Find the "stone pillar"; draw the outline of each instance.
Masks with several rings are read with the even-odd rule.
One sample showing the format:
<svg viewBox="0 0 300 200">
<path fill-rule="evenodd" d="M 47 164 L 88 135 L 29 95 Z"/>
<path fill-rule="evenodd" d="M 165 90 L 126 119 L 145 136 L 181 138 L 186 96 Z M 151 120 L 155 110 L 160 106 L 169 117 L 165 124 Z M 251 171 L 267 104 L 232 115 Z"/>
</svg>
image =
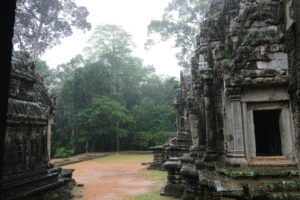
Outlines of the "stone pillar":
<svg viewBox="0 0 300 200">
<path fill-rule="evenodd" d="M 190 129 L 192 137 L 192 142 L 193 144 L 191 148 L 197 150 L 195 149 L 199 149 L 199 128 L 198 130 L 199 122 L 199 116 L 197 115 L 189 114 L 189 119 Z"/>
<path fill-rule="evenodd" d="M 54 123 L 54 119 L 53 117 L 48 120 L 47 133 L 47 147 L 49 159 L 51 159 L 51 130 L 52 126 Z"/>
<path fill-rule="evenodd" d="M 232 165 L 236 165 L 247 164 L 245 149 L 244 133 L 243 128 L 243 120 L 242 105 L 240 95 L 241 97 L 241 90 L 240 86 L 235 88 L 227 88 L 227 94 L 230 101 L 230 109 L 225 112 L 230 116 L 231 122 L 231 133 L 227 133 L 230 134 L 233 140 L 233 142 L 229 144 L 233 145 L 232 147 L 227 149 L 231 149 L 230 151 L 226 152 L 226 163 Z"/>
<path fill-rule="evenodd" d="M 199 89 L 199 104 L 200 102 L 199 109 L 200 118 L 199 125 L 199 137 L 200 149 L 201 151 L 205 151 L 206 147 L 206 131 L 205 108 L 205 103 L 204 90 L 202 87 L 200 91 Z"/>
<path fill-rule="evenodd" d="M 216 150 L 216 146 L 215 135 L 213 127 L 213 116 L 214 112 L 213 109 L 213 105 L 211 93 L 212 89 L 212 84 L 213 84 L 210 70 L 207 70 L 203 71 L 205 77 L 204 80 L 204 94 L 205 112 L 205 116 L 206 144 L 206 154 L 204 157 L 204 161 L 214 161 L 217 157 Z"/>
<path fill-rule="evenodd" d="M 211 99 L 209 93 L 210 88 L 209 88 L 208 84 L 206 84 L 204 89 L 206 94 L 204 98 L 205 104 L 205 109 L 206 127 L 206 140 L 207 150 L 213 150 L 214 146 L 213 144 L 214 140 L 212 127 L 211 114 L 212 109 L 211 108 Z"/>
</svg>

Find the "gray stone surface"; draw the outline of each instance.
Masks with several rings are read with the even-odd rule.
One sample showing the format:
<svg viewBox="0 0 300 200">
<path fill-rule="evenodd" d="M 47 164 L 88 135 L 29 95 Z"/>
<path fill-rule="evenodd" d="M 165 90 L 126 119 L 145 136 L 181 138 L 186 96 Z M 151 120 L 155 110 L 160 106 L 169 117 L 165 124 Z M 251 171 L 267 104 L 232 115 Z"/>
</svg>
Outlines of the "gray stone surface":
<svg viewBox="0 0 300 200">
<path fill-rule="evenodd" d="M 187 153 L 181 154 L 178 161 L 167 161 L 170 187 L 182 185 L 184 192 L 180 193 L 182 199 L 228 199 L 232 200 L 253 199 L 298 199 L 300 194 L 296 184 L 300 183 L 296 166 L 299 162 L 300 148 L 300 61 L 300 35 L 300 2 L 291 0 L 282 1 L 272 0 L 265 1 L 255 0 L 251 1 L 237 0 L 222 1 L 218 0 L 213 0 L 206 19 L 201 25 L 198 48 L 192 60 L 191 71 L 191 84 L 187 85 L 181 78 L 181 95 L 186 91 L 192 91 L 176 98 L 175 105 L 177 112 L 177 119 L 182 119 L 178 124 L 179 133 L 190 132 L 192 136 L 193 145 Z M 271 122 L 265 119 L 269 126 L 280 127 L 273 132 L 279 133 L 278 141 L 273 140 L 271 131 L 267 129 L 262 132 L 257 132 L 260 127 L 262 131 L 265 124 L 255 122 L 256 116 L 266 112 L 272 113 L 279 118 Z M 263 154 L 257 150 L 257 145 L 265 141 L 268 156 L 258 156 Z M 209 67 L 205 69 L 198 69 L 199 58 L 204 58 Z M 281 153 L 273 153 L 274 146 L 281 147 Z M 282 187 L 287 182 L 291 184 L 289 190 Z M 257 134 L 266 133 L 262 140 Z M 273 145 L 267 141 L 274 141 L 277 143 Z M 199 138 L 199 148 L 196 146 Z M 184 122 L 189 118 L 189 123 Z"/>
<path fill-rule="evenodd" d="M 34 70 L 34 62 L 30 61 L 26 54 L 18 53 L 13 58 L 8 105 L 5 145 L 4 156 L 2 191 L 2 199 L 9 200 L 60 200 L 69 198 L 71 194 L 70 192 L 75 182 L 72 178 L 72 174 L 73 170 L 64 170 L 51 164 L 50 165 L 47 144 L 49 128 L 49 119 L 54 117 L 54 108 L 52 100 L 38 75 L 37 77 Z"/>
</svg>

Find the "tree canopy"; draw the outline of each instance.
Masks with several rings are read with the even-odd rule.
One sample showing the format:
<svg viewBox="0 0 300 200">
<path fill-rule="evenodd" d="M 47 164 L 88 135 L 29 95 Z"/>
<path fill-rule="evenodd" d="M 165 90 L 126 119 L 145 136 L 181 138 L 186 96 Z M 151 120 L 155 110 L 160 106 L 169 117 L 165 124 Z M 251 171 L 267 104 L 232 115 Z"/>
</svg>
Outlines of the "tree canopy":
<svg viewBox="0 0 300 200">
<path fill-rule="evenodd" d="M 52 137 L 53 150 L 52 154 L 59 156 L 63 156 L 91 151 L 138 150 L 146 149 L 150 146 L 157 144 L 163 144 L 167 139 L 169 134 L 176 130 L 175 121 L 175 112 L 172 106 L 173 93 L 173 86 L 179 82 L 173 77 L 164 79 L 154 74 L 154 68 L 150 66 L 144 66 L 140 58 L 132 56 L 131 51 L 133 46 L 130 35 L 120 27 L 113 25 L 101 25 L 96 28 L 90 40 L 90 45 L 86 49 L 86 60 L 79 56 L 75 57 L 68 63 L 59 66 L 53 73 L 60 79 L 59 84 L 61 89 L 58 90 L 56 123 Z"/>
<path fill-rule="evenodd" d="M 89 13 L 85 7 L 78 7 L 73 0 L 24 0 L 18 0 L 17 4 L 14 34 L 13 41 L 21 51 L 25 51 L 29 53 L 34 61 L 40 55 L 45 52 L 45 50 L 59 43 L 61 38 L 69 36 L 72 34 L 72 27 L 74 27 L 83 30 L 90 30 L 91 26 L 86 20 Z"/>
<path fill-rule="evenodd" d="M 187 70 L 190 65 L 190 60 L 196 47 L 196 37 L 199 33 L 201 23 L 205 17 L 205 12 L 207 9 L 211 0 L 172 0 L 165 9 L 164 13 L 160 20 L 152 20 L 148 26 L 148 34 L 159 33 L 163 41 L 167 40 L 171 38 L 175 39 L 175 45 L 173 46 L 180 48 L 181 50 L 176 56 L 178 60 L 178 64 Z M 156 43 L 150 38 L 145 45 L 148 46 Z"/>
</svg>

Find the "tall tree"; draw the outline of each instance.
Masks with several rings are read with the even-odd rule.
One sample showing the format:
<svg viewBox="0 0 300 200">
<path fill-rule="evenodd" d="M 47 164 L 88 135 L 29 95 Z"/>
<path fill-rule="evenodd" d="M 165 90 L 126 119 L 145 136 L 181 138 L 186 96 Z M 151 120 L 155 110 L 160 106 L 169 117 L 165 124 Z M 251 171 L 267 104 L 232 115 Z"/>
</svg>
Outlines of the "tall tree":
<svg viewBox="0 0 300 200">
<path fill-rule="evenodd" d="M 57 149 L 56 156 L 66 156 L 71 152 L 75 154 L 87 151 L 103 151 L 138 149 L 146 149 L 151 145 L 157 144 L 165 142 L 170 132 L 175 130 L 175 114 L 172 104 L 172 93 L 173 85 L 178 82 L 173 78 L 163 79 L 153 74 L 154 68 L 150 66 L 144 67 L 140 59 L 131 55 L 132 44 L 130 35 L 118 26 L 112 25 L 103 25 L 97 27 L 90 41 L 90 45 L 86 50 L 88 60 L 83 61 L 80 56 L 65 65 L 58 68 L 62 71 L 61 77 L 67 76 L 62 83 L 62 88 L 59 93 L 57 105 L 58 106 L 56 126 L 54 130 L 53 139 L 53 151 Z M 83 67 L 76 67 L 81 65 L 82 62 Z"/>
<path fill-rule="evenodd" d="M 104 60 L 110 65 L 119 64 L 118 62 L 126 56 L 129 56 L 132 51 L 134 45 L 131 40 L 131 35 L 124 30 L 119 26 L 111 24 L 106 24 L 104 25 L 100 25 L 96 26 L 94 31 L 88 42 L 90 45 L 85 50 L 91 61 Z"/>
<path fill-rule="evenodd" d="M 20 50 L 28 52 L 34 61 L 40 55 L 45 52 L 45 50 L 59 43 L 61 38 L 72 35 L 72 27 L 74 27 L 83 30 L 90 30 L 91 26 L 86 20 L 89 13 L 85 7 L 78 7 L 73 0 L 18 0 L 17 5 L 15 25 L 14 36 L 13 40 Z"/>
<path fill-rule="evenodd" d="M 165 11 L 160 20 L 152 20 L 148 27 L 148 34 L 159 33 L 163 42 L 171 38 L 175 39 L 175 47 L 182 49 L 176 56 L 178 60 L 178 64 L 187 70 L 190 65 L 190 60 L 196 47 L 196 37 L 199 33 L 201 23 L 205 17 L 205 12 L 207 9 L 211 0 L 172 0 L 165 9 Z M 151 38 L 146 42 L 145 46 L 154 45 L 155 43 Z"/>
<path fill-rule="evenodd" d="M 46 62 L 38 58 L 36 59 L 35 66 L 35 71 L 37 72 L 43 77 L 45 86 L 46 86 L 50 93 L 60 94 L 61 89 L 64 81 L 68 80 L 72 78 L 76 69 L 84 66 L 86 61 L 84 60 L 82 55 L 79 54 L 74 57 L 68 62 L 63 64 L 58 65 L 55 69 L 50 69 Z"/>
<path fill-rule="evenodd" d="M 72 149 L 74 153 L 84 153 L 86 141 L 82 135 L 85 133 L 83 128 L 78 126 L 78 118 L 76 117 L 79 112 L 86 109 L 91 105 L 92 99 L 97 98 L 100 96 L 110 96 L 111 87 L 112 83 L 108 77 L 106 66 L 100 62 L 95 63 L 87 63 L 84 67 L 76 68 L 72 74 L 69 78 L 63 80 L 62 85 L 62 89 L 58 91 L 57 104 L 56 124 L 54 129 L 53 140 L 53 151 L 59 147 L 64 147 L 70 149 Z"/>
<path fill-rule="evenodd" d="M 35 71 L 41 75 L 44 81 L 44 85 L 45 85 L 47 89 L 50 89 L 52 84 L 54 83 L 55 79 L 55 73 L 53 69 L 50 69 L 46 62 L 38 58 L 35 63 Z"/>
<path fill-rule="evenodd" d="M 95 29 L 93 34 L 89 40 L 90 46 L 85 49 L 88 57 L 91 62 L 95 62 L 100 61 L 107 65 L 108 74 L 113 84 L 113 94 L 114 98 L 120 101 L 125 101 L 123 102 L 126 106 L 130 106 L 134 100 L 131 98 L 137 96 L 136 92 L 139 86 L 137 83 L 141 82 L 146 73 L 148 69 L 142 67 L 142 61 L 138 58 L 131 55 L 132 49 L 134 45 L 131 40 L 131 35 L 124 30 L 119 26 L 115 25 L 107 24 L 105 25 L 98 25 Z"/>
<path fill-rule="evenodd" d="M 51 88 L 51 92 L 55 93 L 59 93 L 60 92 L 64 81 L 68 80 L 72 78 L 76 69 L 84 66 L 86 62 L 81 54 L 79 54 L 74 57 L 68 62 L 63 64 L 58 65 L 53 71 L 53 73 L 55 77 L 52 82 Z"/>
<path fill-rule="evenodd" d="M 96 143 L 96 136 L 104 134 L 104 135 L 111 134 L 115 139 L 116 151 L 120 151 L 120 138 L 125 137 L 128 133 L 128 124 L 133 123 L 133 117 L 129 113 L 125 106 L 116 101 L 104 96 L 100 97 L 101 98 L 94 99 L 90 107 L 78 113 L 79 125 L 83 126 L 82 130 L 86 131 L 83 135 L 86 140 L 86 149 L 89 150 L 94 151 Z M 91 148 L 89 146 L 91 142 Z"/>
</svg>

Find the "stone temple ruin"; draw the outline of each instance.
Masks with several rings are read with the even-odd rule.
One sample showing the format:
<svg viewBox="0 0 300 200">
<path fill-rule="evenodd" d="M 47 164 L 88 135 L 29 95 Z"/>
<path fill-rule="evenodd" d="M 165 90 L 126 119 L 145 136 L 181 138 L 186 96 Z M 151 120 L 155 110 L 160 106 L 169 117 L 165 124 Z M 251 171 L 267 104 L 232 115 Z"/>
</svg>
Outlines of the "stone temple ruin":
<svg viewBox="0 0 300 200">
<path fill-rule="evenodd" d="M 179 197 L 183 199 L 220 199 L 235 200 L 250 199 L 261 200 L 274 199 L 287 200 L 300 199 L 299 159 L 300 127 L 300 1 L 296 0 L 213 0 L 198 37 L 198 47 L 192 60 L 191 76 L 181 75 L 181 86 L 175 89 L 174 105 L 177 111 L 177 118 L 178 136 L 170 143 L 161 147 L 165 160 L 163 166 L 168 172 L 168 181 L 161 194 Z"/>
<path fill-rule="evenodd" d="M 72 178 L 72 174 L 73 170 L 63 170 L 59 167 L 50 164 L 48 150 L 47 142 L 51 129 L 51 122 L 55 111 L 53 99 L 48 96 L 47 91 L 43 84 L 42 78 L 35 74 L 34 64 L 25 54 L 19 53 L 15 53 L 12 59 L 12 68 L 10 76 L 10 82 L 6 131 L 2 187 L 2 199 L 9 200 L 62 200 L 67 199 L 71 196 L 70 192 L 76 182 Z"/>
</svg>

